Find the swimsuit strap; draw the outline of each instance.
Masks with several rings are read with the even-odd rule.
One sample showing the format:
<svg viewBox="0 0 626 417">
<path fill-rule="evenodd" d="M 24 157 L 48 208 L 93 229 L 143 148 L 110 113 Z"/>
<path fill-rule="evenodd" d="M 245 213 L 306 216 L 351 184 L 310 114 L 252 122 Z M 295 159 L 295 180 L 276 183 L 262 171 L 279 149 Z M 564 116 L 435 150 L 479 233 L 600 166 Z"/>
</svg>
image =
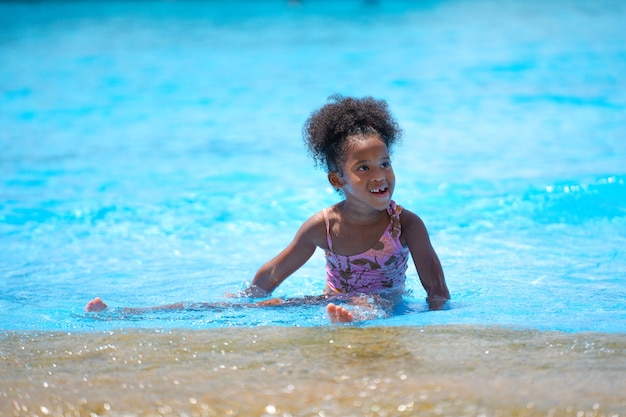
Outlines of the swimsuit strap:
<svg viewBox="0 0 626 417">
<path fill-rule="evenodd" d="M 323 208 L 323 214 L 325 222 L 326 229 L 327 241 L 330 251 L 334 253 L 331 236 L 330 233 L 330 227 L 329 220 L 327 212 L 327 208 Z"/>
<path fill-rule="evenodd" d="M 387 209 L 391 219 L 389 230 L 394 241 L 394 244 L 397 240 L 398 249 L 402 247 L 399 242 L 399 237 L 401 234 L 401 229 L 400 214 L 403 209 L 403 207 L 395 203 L 395 201 L 391 200 L 390 204 Z"/>
</svg>

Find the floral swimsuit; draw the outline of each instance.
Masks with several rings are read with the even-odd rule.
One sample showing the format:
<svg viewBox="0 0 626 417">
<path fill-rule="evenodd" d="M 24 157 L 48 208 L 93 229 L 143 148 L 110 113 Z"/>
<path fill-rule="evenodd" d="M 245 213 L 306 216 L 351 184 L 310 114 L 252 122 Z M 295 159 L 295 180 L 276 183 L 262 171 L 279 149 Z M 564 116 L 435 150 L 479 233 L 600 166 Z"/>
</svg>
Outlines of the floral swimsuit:
<svg viewBox="0 0 626 417">
<path fill-rule="evenodd" d="M 339 293 L 346 294 L 379 292 L 391 289 L 404 289 L 409 251 L 408 247 L 403 247 L 399 239 L 401 231 L 400 218 L 401 207 L 392 200 L 387 209 L 391 219 L 377 244 L 363 253 L 349 256 L 334 253 L 330 231 L 330 225 L 326 208 L 322 211 L 325 219 L 329 250 L 325 250 L 327 277 L 327 293 Z"/>
</svg>

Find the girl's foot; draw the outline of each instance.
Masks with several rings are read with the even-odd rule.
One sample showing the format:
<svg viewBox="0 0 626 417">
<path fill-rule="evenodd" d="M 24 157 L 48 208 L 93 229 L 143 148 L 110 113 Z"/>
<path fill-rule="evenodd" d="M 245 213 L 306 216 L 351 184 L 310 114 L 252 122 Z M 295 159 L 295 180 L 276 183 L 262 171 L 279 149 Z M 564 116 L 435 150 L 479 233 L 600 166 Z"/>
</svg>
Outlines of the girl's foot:
<svg viewBox="0 0 626 417">
<path fill-rule="evenodd" d="M 104 310 L 108 308 L 108 306 L 102 301 L 100 297 L 96 297 L 88 303 L 87 304 L 84 309 L 87 312 L 99 312 Z"/>
<path fill-rule="evenodd" d="M 352 313 L 348 310 L 340 306 L 330 303 L 327 307 L 327 313 L 331 322 L 333 323 L 342 322 L 352 322 L 354 319 Z"/>
</svg>

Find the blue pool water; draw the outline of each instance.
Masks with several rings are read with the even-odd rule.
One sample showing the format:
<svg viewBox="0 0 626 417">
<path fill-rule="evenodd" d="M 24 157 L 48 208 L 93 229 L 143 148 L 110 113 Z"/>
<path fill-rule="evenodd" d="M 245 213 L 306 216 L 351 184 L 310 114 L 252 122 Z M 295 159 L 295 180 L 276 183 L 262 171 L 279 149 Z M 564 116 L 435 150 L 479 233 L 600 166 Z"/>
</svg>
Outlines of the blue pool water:
<svg viewBox="0 0 626 417">
<path fill-rule="evenodd" d="M 143 307 L 179 301 L 231 302 L 223 294 L 244 288 L 261 264 L 282 249 L 307 217 L 338 199 L 308 158 L 300 137 L 303 121 L 333 93 L 384 98 L 406 133 L 392 157 L 397 177 L 395 200 L 423 217 L 444 267 L 452 298 L 446 311 L 428 312 L 415 270 L 409 269 L 409 295 L 403 310 L 393 317 L 363 325 L 410 326 L 455 324 L 585 332 L 626 333 L 626 30 L 626 3 L 619 1 L 456 1 L 140 2 L 88 2 L 0 3 L 0 330 L 103 330 L 125 328 L 172 328 L 195 329 L 235 326 L 319 326 L 327 322 L 322 306 L 250 309 L 239 307 L 126 316 L 119 309 L 125 306 Z M 325 263 L 320 252 L 274 293 L 289 298 L 321 293 Z M 97 294 L 113 308 L 103 315 L 83 314 L 83 305 Z"/>
</svg>

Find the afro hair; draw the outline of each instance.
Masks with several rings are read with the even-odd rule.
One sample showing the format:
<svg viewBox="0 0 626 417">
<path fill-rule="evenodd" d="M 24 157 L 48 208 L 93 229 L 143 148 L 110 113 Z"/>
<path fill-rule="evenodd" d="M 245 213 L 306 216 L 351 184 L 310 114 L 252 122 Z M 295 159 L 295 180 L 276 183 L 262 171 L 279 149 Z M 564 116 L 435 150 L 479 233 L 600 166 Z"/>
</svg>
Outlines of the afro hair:
<svg viewBox="0 0 626 417">
<path fill-rule="evenodd" d="M 309 153 L 318 167 L 323 167 L 329 172 L 338 172 L 341 165 L 346 159 L 348 136 L 378 134 L 389 149 L 402 137 L 402 131 L 397 122 L 390 114 L 386 101 L 375 99 L 371 97 L 357 98 L 346 97 L 336 94 L 328 98 L 329 102 L 319 109 L 311 113 L 303 128 L 303 136 Z"/>
</svg>

